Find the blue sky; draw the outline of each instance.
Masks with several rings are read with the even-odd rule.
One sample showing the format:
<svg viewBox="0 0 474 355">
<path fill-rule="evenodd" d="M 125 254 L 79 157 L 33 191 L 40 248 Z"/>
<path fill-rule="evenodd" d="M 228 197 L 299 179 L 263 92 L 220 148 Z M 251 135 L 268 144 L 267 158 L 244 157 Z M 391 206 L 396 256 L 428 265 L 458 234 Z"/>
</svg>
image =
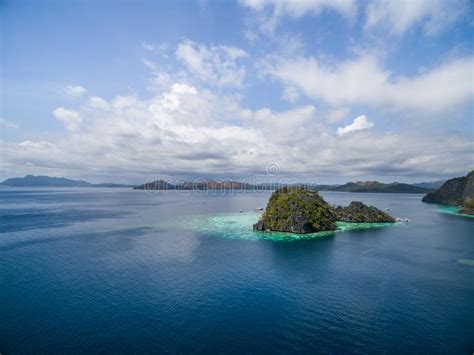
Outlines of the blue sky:
<svg viewBox="0 0 474 355">
<path fill-rule="evenodd" d="M 245 0 L 239 1 L 4 1 L 0 2 L 2 37 L 0 136 L 1 178 L 31 173 L 83 178 L 93 181 L 141 182 L 158 174 L 163 177 L 199 177 L 244 178 L 265 173 L 267 164 L 279 165 L 279 177 L 292 177 L 324 183 L 366 179 L 413 181 L 442 178 L 464 174 L 474 166 L 474 108 L 473 2 L 435 0 L 391 1 L 314 0 L 302 1 Z"/>
</svg>

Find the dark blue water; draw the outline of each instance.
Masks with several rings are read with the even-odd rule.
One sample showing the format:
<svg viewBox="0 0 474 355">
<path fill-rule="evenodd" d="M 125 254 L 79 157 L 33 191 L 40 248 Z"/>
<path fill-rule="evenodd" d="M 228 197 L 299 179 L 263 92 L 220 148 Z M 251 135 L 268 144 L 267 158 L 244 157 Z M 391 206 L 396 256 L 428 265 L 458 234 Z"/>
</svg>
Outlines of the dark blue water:
<svg viewBox="0 0 474 355">
<path fill-rule="evenodd" d="M 437 212 L 434 206 L 420 203 L 421 195 L 322 193 L 328 202 L 344 204 L 355 199 L 383 208 L 390 207 L 392 215 L 411 218 L 412 222 L 394 227 L 336 233 L 330 237 L 290 241 L 228 239 L 190 228 L 188 221 L 264 206 L 270 194 L 245 193 L 239 196 L 153 194 L 125 189 L 27 189 L 1 188 L 0 195 L 0 353 L 50 352 L 306 352 L 469 353 L 474 352 L 474 220 Z"/>
</svg>

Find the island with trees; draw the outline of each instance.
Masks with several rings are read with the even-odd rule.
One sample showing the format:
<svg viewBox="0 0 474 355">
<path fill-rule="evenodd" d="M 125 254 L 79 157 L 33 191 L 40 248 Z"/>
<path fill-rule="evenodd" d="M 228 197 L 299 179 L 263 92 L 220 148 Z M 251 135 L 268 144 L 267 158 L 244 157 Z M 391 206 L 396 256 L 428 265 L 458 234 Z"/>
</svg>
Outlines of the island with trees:
<svg viewBox="0 0 474 355">
<path fill-rule="evenodd" d="M 336 221 L 340 221 L 358 223 L 394 223 L 395 219 L 386 213 L 372 206 L 368 206 L 359 201 L 353 201 L 349 206 L 345 207 L 340 206 L 334 207 L 330 205 L 320 196 L 316 190 L 303 187 L 286 187 L 273 192 L 270 198 L 267 206 L 260 220 L 253 226 L 254 230 L 261 231 L 268 231 L 287 232 L 301 234 L 335 230 L 337 229 Z"/>
<path fill-rule="evenodd" d="M 474 215 L 474 170 L 463 177 L 458 177 L 448 180 L 437 190 L 429 193 L 423 197 L 422 201 L 428 203 L 433 203 L 446 205 L 459 206 L 460 208 L 459 213 L 464 214 Z"/>
</svg>

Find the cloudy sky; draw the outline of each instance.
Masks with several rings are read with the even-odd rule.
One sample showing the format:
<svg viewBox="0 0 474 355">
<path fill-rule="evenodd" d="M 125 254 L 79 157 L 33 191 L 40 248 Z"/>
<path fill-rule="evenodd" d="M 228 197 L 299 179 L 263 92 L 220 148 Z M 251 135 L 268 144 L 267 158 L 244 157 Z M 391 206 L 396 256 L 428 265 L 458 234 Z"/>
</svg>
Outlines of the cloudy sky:
<svg viewBox="0 0 474 355">
<path fill-rule="evenodd" d="M 0 178 L 36 174 L 82 178 L 95 182 L 113 181 L 139 183 L 158 174 L 163 177 L 210 177 L 247 178 L 255 174 L 264 174 L 268 165 L 278 166 L 280 177 L 293 177 L 323 183 L 338 183 L 350 180 L 373 179 L 384 181 L 421 181 L 461 175 L 474 168 L 474 5 L 472 1 L 415 0 L 377 1 L 327 0 L 149 1 L 63 1 L 5 0 L 0 2 L 2 34 L 1 45 Z"/>
</svg>

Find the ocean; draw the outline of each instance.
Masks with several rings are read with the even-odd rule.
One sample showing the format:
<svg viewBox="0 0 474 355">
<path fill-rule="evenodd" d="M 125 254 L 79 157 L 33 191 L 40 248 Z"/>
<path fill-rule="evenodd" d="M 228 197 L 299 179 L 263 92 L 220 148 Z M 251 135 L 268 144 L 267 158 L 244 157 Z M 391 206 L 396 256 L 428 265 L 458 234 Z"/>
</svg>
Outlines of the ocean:
<svg viewBox="0 0 474 355">
<path fill-rule="evenodd" d="M 0 353 L 123 353 L 127 352 L 170 353 L 280 353 L 301 352 L 324 353 L 448 353 L 471 354 L 474 350 L 474 219 L 443 212 L 438 206 L 421 203 L 422 195 L 321 192 L 327 201 L 338 205 L 357 200 L 389 211 L 392 216 L 411 219 L 409 223 L 361 229 L 344 228 L 340 231 L 307 236 L 255 233 L 250 228 L 259 216 L 255 209 L 266 205 L 271 192 L 207 193 L 148 192 L 122 188 L 5 188 L 0 189 Z"/>
</svg>

